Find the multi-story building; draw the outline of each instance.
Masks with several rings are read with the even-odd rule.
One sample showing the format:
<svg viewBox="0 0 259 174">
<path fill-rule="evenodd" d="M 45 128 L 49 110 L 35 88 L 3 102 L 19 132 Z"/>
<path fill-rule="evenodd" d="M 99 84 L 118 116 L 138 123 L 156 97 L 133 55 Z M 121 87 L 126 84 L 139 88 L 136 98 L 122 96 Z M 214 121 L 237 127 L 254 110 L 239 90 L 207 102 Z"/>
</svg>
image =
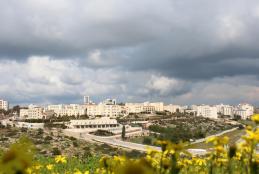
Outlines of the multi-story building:
<svg viewBox="0 0 259 174">
<path fill-rule="evenodd" d="M 237 106 L 235 111 L 234 114 L 238 116 L 241 116 L 242 119 L 247 119 L 251 117 L 254 113 L 254 107 L 252 105 L 245 103 L 241 104 L 240 104 Z"/>
<path fill-rule="evenodd" d="M 164 111 L 164 103 L 162 102 L 156 102 L 152 103 L 148 102 L 143 102 L 145 103 L 125 103 L 125 107 L 126 111 L 127 114 L 132 113 L 151 112 L 158 111 Z"/>
<path fill-rule="evenodd" d="M 85 105 L 87 112 L 86 110 L 87 114 L 87 115 L 92 116 L 98 116 L 115 117 L 120 116 L 122 113 L 122 106 L 114 104 L 110 104 L 102 103 L 99 104 L 93 104 Z"/>
<path fill-rule="evenodd" d="M 241 119 L 247 119 L 247 115 L 246 110 L 241 109 L 237 109 L 236 111 L 235 109 L 235 114 L 236 116 L 240 116 Z"/>
<path fill-rule="evenodd" d="M 44 115 L 43 109 L 44 108 L 33 105 L 31 105 L 27 108 L 20 109 L 20 119 L 43 119 L 45 118 Z"/>
<path fill-rule="evenodd" d="M 135 113 L 140 113 L 144 111 L 144 104 L 142 103 L 125 103 L 125 108 L 126 114 Z"/>
<path fill-rule="evenodd" d="M 171 113 L 175 113 L 180 111 L 181 106 L 180 105 L 176 105 L 168 104 L 170 105 L 165 105 L 164 108 L 164 110 L 170 112 Z"/>
<path fill-rule="evenodd" d="M 213 106 L 205 105 L 201 105 L 197 106 L 197 116 L 201 116 L 210 118 L 215 119 L 219 118 L 218 117 L 217 111 L 217 107 Z"/>
<path fill-rule="evenodd" d="M 89 104 L 90 102 L 90 96 L 84 96 L 84 104 Z"/>
<path fill-rule="evenodd" d="M 219 104 L 221 105 L 215 105 L 217 109 L 217 112 L 222 115 L 226 116 L 230 116 L 232 119 L 234 115 L 234 107 L 229 105 Z"/>
<path fill-rule="evenodd" d="M 30 109 L 26 108 L 21 108 L 20 111 L 20 116 L 18 116 L 22 119 L 24 119 L 28 117 L 28 110 Z"/>
<path fill-rule="evenodd" d="M 57 104 L 59 105 L 48 105 L 47 110 L 51 110 L 58 116 L 76 116 L 85 115 L 86 113 L 86 109 L 84 105 L 74 104 L 65 105 L 61 104 Z"/>
<path fill-rule="evenodd" d="M 144 106 L 153 106 L 155 109 L 155 111 L 160 111 L 158 112 L 164 111 L 164 103 L 162 102 L 151 102 L 153 103 L 148 102 L 144 102 Z"/>
<path fill-rule="evenodd" d="M 8 101 L 7 101 L 0 99 L 0 109 L 6 110 L 6 112 L 9 108 L 9 104 Z"/>
</svg>

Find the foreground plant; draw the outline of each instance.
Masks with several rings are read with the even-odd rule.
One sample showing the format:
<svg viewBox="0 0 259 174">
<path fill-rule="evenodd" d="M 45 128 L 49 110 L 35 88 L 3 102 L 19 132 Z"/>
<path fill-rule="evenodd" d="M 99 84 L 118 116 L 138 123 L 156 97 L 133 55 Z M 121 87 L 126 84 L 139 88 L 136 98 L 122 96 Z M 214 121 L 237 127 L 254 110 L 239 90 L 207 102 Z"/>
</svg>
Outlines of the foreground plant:
<svg viewBox="0 0 259 174">
<path fill-rule="evenodd" d="M 259 114 L 252 116 L 252 120 L 256 123 L 256 127 L 246 127 L 246 135 L 242 139 L 241 143 L 231 146 L 228 145 L 229 137 L 214 137 L 207 139 L 207 143 L 211 143 L 215 146 L 204 156 L 194 156 L 185 150 L 186 144 L 182 143 L 174 144 L 167 141 L 158 141 L 157 144 L 161 147 L 161 151 L 148 149 L 145 157 L 134 159 L 130 159 L 123 156 L 115 156 L 111 157 L 107 156 L 102 157 L 97 168 L 85 168 L 85 164 L 79 165 L 77 160 L 76 164 L 72 159 L 68 159 L 64 156 L 59 155 L 47 162 L 42 163 L 33 158 L 33 145 L 28 140 L 23 138 L 12 146 L 10 148 L 3 156 L 0 163 L 0 174 L 15 174 L 19 173 L 23 174 L 42 173 L 91 174 L 89 173 L 98 174 L 190 174 L 194 173 L 207 174 L 259 174 L 259 155 L 256 151 L 259 141 Z"/>
</svg>

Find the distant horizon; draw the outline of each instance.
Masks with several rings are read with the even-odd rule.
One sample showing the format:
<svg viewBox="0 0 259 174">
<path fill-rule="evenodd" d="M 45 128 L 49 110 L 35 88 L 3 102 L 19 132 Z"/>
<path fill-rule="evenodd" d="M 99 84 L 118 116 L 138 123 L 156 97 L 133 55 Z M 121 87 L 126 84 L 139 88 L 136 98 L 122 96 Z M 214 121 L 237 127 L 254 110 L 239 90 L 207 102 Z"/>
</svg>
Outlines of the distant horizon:
<svg viewBox="0 0 259 174">
<path fill-rule="evenodd" d="M 161 101 L 147 101 L 149 100 L 141 101 L 120 101 L 116 100 L 116 102 L 117 104 L 122 103 L 136 103 L 153 102 L 162 102 L 166 105 L 172 104 L 175 105 L 187 106 L 196 105 L 219 105 L 221 104 L 235 106 L 239 104 L 243 104 L 245 103 L 253 105 L 255 107 L 259 107 L 259 105 L 247 102 L 243 102 L 229 103 L 220 102 L 208 103 L 187 103 L 189 104 L 183 103 L 170 103 L 166 102 L 159 100 Z M 7 100 L 9 103 L 9 108 L 13 107 L 18 105 L 22 107 L 25 107 L 31 104 L 37 105 L 40 106 L 54 105 L 63 104 L 84 104 L 83 99 L 82 99 L 80 103 L 80 101 L 76 102 L 72 102 L 66 101 L 68 102 L 51 103 L 41 103 L 39 100 L 39 103 L 18 103 L 14 104 Z M 109 98 L 105 98 L 102 100 L 96 101 L 92 101 L 93 103 L 98 104 L 104 100 Z M 113 98 L 111 99 L 115 99 L 117 98 Z M 0 99 L 2 99 L 1 97 Z"/>
</svg>

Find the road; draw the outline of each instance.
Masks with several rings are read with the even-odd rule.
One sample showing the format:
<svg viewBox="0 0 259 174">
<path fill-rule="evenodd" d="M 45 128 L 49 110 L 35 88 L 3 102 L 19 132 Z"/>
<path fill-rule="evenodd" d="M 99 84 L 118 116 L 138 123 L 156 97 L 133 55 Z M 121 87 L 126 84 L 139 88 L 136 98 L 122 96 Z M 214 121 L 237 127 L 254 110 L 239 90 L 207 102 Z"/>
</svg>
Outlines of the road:
<svg viewBox="0 0 259 174">
<path fill-rule="evenodd" d="M 123 141 L 113 138 L 107 137 L 103 137 L 92 135 L 85 133 L 78 133 L 66 131 L 64 133 L 69 136 L 73 136 L 77 138 L 82 139 L 89 141 L 92 141 L 99 142 L 107 144 L 118 147 L 122 147 L 125 148 L 139 151 L 146 152 L 147 149 L 152 149 L 156 150 L 161 151 L 161 148 L 156 146 L 152 146 L 140 144 L 129 142 Z M 188 149 L 188 151 L 194 155 L 203 155 L 207 153 L 207 151 L 203 149 Z"/>
</svg>

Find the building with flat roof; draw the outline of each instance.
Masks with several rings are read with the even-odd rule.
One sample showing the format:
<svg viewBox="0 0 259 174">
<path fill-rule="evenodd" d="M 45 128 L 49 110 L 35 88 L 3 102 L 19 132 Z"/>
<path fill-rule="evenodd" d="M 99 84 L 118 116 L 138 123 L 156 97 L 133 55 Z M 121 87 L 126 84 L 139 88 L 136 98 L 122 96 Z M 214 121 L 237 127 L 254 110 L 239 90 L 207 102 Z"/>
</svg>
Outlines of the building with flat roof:
<svg viewBox="0 0 259 174">
<path fill-rule="evenodd" d="M 237 105 L 237 107 L 235 109 L 234 113 L 236 116 L 240 116 L 242 120 L 243 119 L 247 119 L 251 117 L 254 113 L 254 107 L 252 105 L 245 103 L 244 103 Z"/>
<path fill-rule="evenodd" d="M 200 105 L 198 106 L 197 107 L 197 116 L 201 116 L 213 119 L 217 119 L 218 117 L 217 111 L 217 107 L 213 106 L 205 105 Z"/>
<path fill-rule="evenodd" d="M 69 124 L 68 125 L 68 129 L 73 131 L 74 132 L 93 132 L 99 130 L 104 130 L 109 131 L 115 134 L 121 134 L 122 130 L 122 125 L 118 123 L 116 119 L 112 119 L 108 117 L 101 117 L 99 118 L 83 120 L 70 120 Z M 128 125 L 125 126 L 127 133 L 142 132 L 142 128 L 140 127 L 132 127 Z"/>
<path fill-rule="evenodd" d="M 20 113 L 19 118 L 22 119 L 45 119 L 44 110 L 43 108 L 35 105 L 29 105 L 29 107 L 28 108 L 24 108 L 20 109 Z"/>
<path fill-rule="evenodd" d="M 85 105 L 87 114 L 89 116 L 99 116 L 112 117 L 116 117 L 121 115 L 122 113 L 122 106 L 114 104 L 111 104 L 101 103 L 99 104 L 93 104 Z"/>
<path fill-rule="evenodd" d="M 9 104 L 8 101 L 6 101 L 2 99 L 0 99 L 0 109 L 6 110 L 6 112 L 9 108 Z"/>
<path fill-rule="evenodd" d="M 47 106 L 47 110 L 52 111 L 59 117 L 66 116 L 77 116 L 84 115 L 86 114 L 86 110 L 85 105 L 73 104 L 63 105 L 65 104 L 59 104 L 57 105 L 49 105 Z"/>
<path fill-rule="evenodd" d="M 160 111 L 158 112 L 164 111 L 164 103 L 162 102 L 146 102 L 142 103 L 125 103 L 125 106 L 126 114 L 135 113 L 147 112 L 151 112 Z"/>
</svg>

